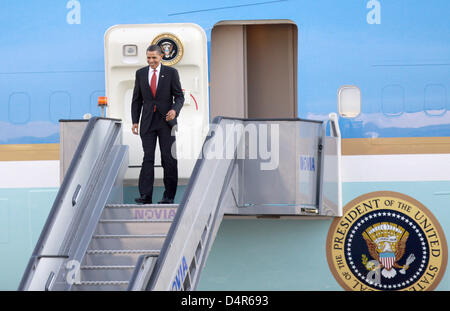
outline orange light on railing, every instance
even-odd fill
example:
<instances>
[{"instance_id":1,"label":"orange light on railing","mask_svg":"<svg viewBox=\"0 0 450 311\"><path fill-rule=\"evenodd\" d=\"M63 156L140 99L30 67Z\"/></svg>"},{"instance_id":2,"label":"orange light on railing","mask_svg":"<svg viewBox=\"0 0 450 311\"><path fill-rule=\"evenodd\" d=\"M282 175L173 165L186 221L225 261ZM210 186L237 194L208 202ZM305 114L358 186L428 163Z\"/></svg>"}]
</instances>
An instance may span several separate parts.
<instances>
[{"instance_id":1,"label":"orange light on railing","mask_svg":"<svg viewBox=\"0 0 450 311\"><path fill-rule=\"evenodd\" d=\"M98 98L98 106L107 106L107 97L103 96L99 97Z\"/></svg>"}]
</instances>

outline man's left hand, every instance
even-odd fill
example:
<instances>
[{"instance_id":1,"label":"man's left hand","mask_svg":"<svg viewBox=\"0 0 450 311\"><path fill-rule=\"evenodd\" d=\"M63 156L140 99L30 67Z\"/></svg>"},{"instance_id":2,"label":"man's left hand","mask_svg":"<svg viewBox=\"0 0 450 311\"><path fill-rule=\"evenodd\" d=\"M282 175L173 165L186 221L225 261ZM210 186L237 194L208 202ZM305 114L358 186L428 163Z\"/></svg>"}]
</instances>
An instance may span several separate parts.
<instances>
[{"instance_id":1,"label":"man's left hand","mask_svg":"<svg viewBox=\"0 0 450 311\"><path fill-rule=\"evenodd\" d=\"M169 121L175 119L176 115L176 111L172 109L171 110L170 109L166 115L166 121Z\"/></svg>"}]
</instances>

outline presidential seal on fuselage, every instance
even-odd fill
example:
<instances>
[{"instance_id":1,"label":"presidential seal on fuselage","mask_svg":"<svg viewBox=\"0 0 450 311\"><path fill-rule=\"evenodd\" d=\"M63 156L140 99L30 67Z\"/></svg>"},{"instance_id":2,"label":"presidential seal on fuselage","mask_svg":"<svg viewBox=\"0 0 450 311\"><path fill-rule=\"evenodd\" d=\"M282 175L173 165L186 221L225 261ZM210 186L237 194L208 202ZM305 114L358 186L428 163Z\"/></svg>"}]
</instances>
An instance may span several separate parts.
<instances>
[{"instance_id":1,"label":"presidential seal on fuselage","mask_svg":"<svg viewBox=\"0 0 450 311\"><path fill-rule=\"evenodd\" d=\"M330 227L327 240L327 258L329 266L335 278L342 287L347 290L431 290L435 288L441 279L445 271L447 263L447 243L442 229L439 223L432 213L422 204L414 199L401 193L382 191L367 194L359 197L348 203L344 209L343 217L335 219Z\"/></svg>"}]
</instances>

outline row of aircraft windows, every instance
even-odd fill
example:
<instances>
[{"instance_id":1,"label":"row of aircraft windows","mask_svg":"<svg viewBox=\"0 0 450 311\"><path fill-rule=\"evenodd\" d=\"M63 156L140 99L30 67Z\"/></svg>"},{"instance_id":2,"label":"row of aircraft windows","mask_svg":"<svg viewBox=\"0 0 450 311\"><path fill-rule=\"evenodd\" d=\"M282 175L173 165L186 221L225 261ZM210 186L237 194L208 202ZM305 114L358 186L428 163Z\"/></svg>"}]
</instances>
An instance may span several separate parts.
<instances>
[{"instance_id":1,"label":"row of aircraft windows","mask_svg":"<svg viewBox=\"0 0 450 311\"><path fill-rule=\"evenodd\" d=\"M69 92L63 91L58 91L53 93L49 96L47 104L48 110L48 121L57 122L61 119L76 118L81 118L82 116L75 116L76 112L72 110L75 104L79 109L79 103L74 103ZM32 98L27 92L15 92L10 94L8 104L8 121L15 124L24 124L30 121L31 119ZM97 104L99 96L104 96L104 91L94 91L89 97L89 107L87 107L89 113L93 115L98 115L101 111ZM45 105L40 104L40 109L45 109Z\"/></svg>"},{"instance_id":2,"label":"row of aircraft windows","mask_svg":"<svg viewBox=\"0 0 450 311\"><path fill-rule=\"evenodd\" d=\"M441 84L429 84L424 87L423 106L419 108L431 116L441 116L449 109L448 104L447 88ZM381 89L381 112L388 117L394 117L403 114L406 110L406 90L400 85L388 85ZM360 89L354 85L347 85L341 87L338 92L338 107L340 115L344 117L350 118L358 116L361 112L362 96ZM31 96L25 92L16 92L9 95L8 110L8 116L9 122L17 124L27 123L31 117ZM48 106L49 120L56 122L60 119L75 117L72 114L72 107L73 103L70 94L64 91L58 91L51 94L48 100ZM97 105L98 96L104 96L104 91L95 91L90 95L88 112L94 115L98 114L100 109Z\"/></svg>"},{"instance_id":3,"label":"row of aircraft windows","mask_svg":"<svg viewBox=\"0 0 450 311\"><path fill-rule=\"evenodd\" d=\"M418 111L423 110L428 116L442 116L450 108L447 99L447 88L441 84L429 84L424 87L423 99L420 99L420 107L416 107ZM381 89L381 105L380 109L382 113L388 117L394 117L399 116L408 110L406 102L407 95L404 87L400 85L387 85ZM341 86L338 92L338 107L340 115L344 117L350 118L358 116L361 112L362 98L361 92L358 86L352 85Z\"/></svg>"}]
</instances>

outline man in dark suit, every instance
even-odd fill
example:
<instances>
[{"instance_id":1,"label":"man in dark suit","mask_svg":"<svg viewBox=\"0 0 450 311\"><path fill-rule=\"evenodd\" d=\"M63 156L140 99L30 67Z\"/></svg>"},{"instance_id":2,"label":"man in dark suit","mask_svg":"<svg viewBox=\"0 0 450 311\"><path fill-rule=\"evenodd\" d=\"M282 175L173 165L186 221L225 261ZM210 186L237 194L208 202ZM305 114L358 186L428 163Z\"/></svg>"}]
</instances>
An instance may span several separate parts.
<instances>
[{"instance_id":1,"label":"man in dark suit","mask_svg":"<svg viewBox=\"0 0 450 311\"><path fill-rule=\"evenodd\" d=\"M141 137L144 153L144 157L139 178L139 190L141 197L134 200L138 203L151 204L152 200L154 177L154 164L156 141L158 136L161 154L161 161L164 172L163 178L165 189L163 199L157 203L173 203L176 192L178 178L175 139L175 135L171 136L172 128L177 125L177 118L184 103L184 97L181 86L178 71L174 68L160 64L163 55L159 45L150 45L146 51L148 65L136 71L136 75L131 108L133 126L131 131L138 136L139 119L142 113L139 133Z\"/></svg>"}]
</instances>

